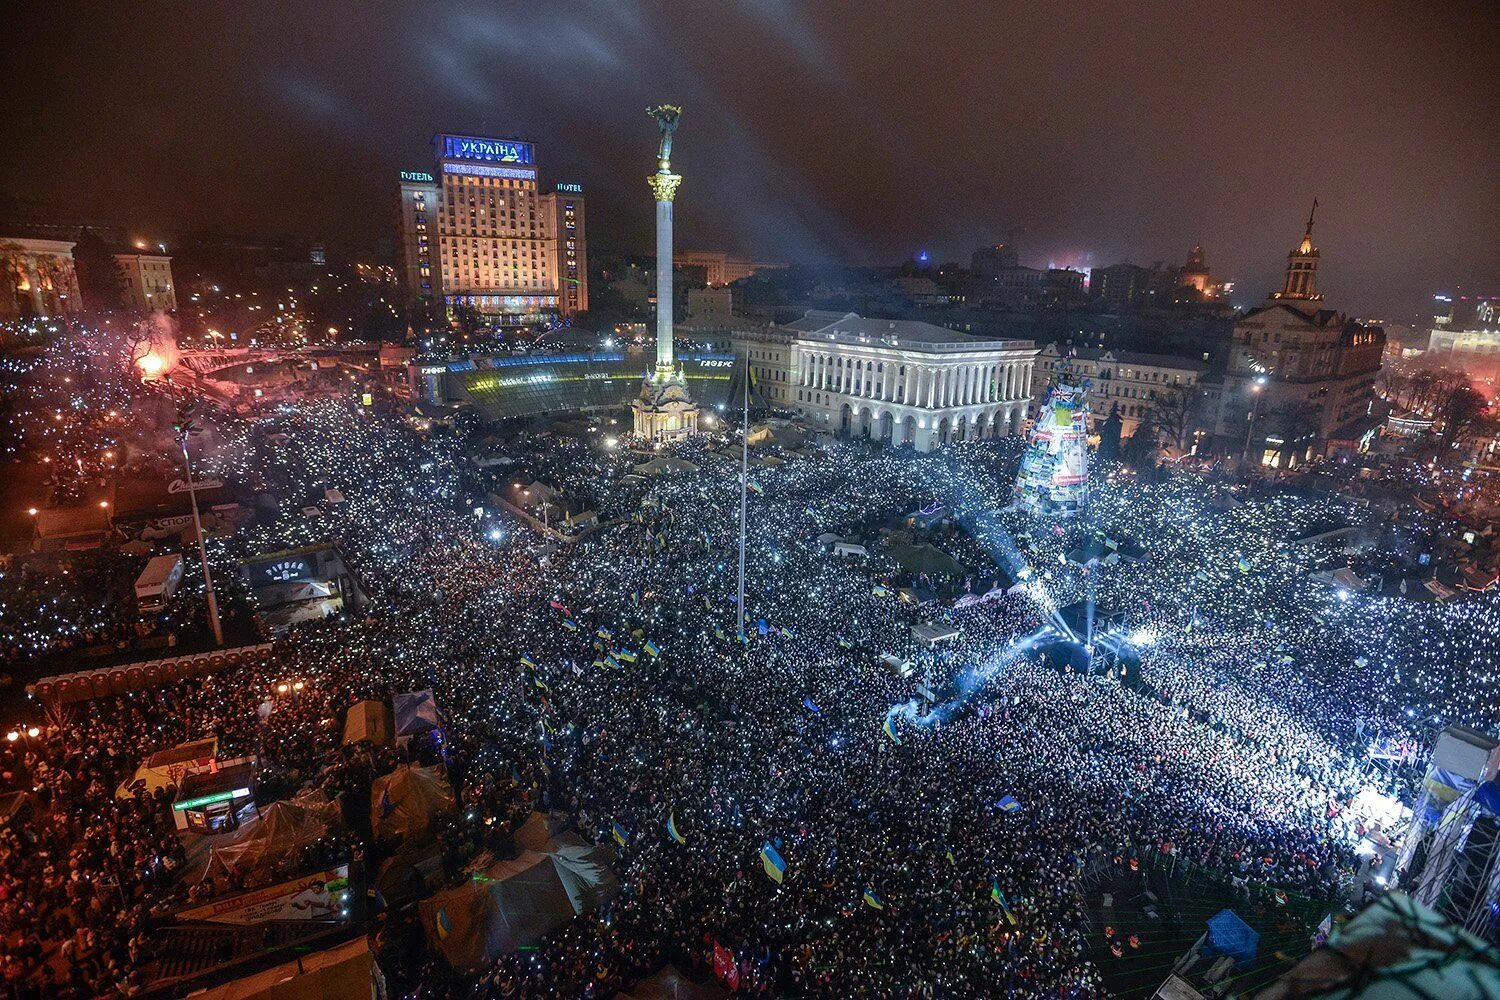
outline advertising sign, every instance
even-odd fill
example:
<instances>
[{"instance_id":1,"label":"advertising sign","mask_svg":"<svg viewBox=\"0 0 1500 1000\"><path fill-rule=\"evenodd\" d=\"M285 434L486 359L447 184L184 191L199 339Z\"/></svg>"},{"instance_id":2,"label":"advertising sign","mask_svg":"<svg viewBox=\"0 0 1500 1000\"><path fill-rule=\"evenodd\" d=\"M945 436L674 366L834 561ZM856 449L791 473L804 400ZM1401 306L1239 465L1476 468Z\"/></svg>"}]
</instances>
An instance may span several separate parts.
<instances>
[{"instance_id":1,"label":"advertising sign","mask_svg":"<svg viewBox=\"0 0 1500 1000\"><path fill-rule=\"evenodd\" d=\"M275 921L342 920L348 889L348 866L344 865L300 876L296 879L180 911L175 916L178 921L203 921L226 924L251 925Z\"/></svg>"}]
</instances>

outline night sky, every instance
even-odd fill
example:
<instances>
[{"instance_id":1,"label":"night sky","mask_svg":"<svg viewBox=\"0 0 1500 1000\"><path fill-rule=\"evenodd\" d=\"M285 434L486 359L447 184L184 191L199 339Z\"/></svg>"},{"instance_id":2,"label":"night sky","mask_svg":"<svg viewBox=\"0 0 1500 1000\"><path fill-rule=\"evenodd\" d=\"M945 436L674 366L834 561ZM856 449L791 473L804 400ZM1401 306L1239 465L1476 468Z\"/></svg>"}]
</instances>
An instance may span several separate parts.
<instances>
[{"instance_id":1,"label":"night sky","mask_svg":"<svg viewBox=\"0 0 1500 1000\"><path fill-rule=\"evenodd\" d=\"M584 184L594 248L648 251L655 133L644 107L671 100L686 106L673 164L686 178L678 200L678 244L802 262L893 263L922 248L938 260L966 260L974 246L1013 237L1026 264L1179 261L1199 241L1218 275L1238 281L1237 302L1254 302L1273 286L1316 195L1324 288L1333 305L1358 314L1406 321L1443 289L1500 294L1500 4L1152 4L756 2L409 5L320 1L288 3L23 4L9 15L2 67L7 103L0 130L0 194L128 224L145 236L197 227L255 235L288 234L324 240L336 249L371 248L393 228L396 171L429 168L431 133L456 130L536 141L543 179Z\"/></svg>"}]
</instances>

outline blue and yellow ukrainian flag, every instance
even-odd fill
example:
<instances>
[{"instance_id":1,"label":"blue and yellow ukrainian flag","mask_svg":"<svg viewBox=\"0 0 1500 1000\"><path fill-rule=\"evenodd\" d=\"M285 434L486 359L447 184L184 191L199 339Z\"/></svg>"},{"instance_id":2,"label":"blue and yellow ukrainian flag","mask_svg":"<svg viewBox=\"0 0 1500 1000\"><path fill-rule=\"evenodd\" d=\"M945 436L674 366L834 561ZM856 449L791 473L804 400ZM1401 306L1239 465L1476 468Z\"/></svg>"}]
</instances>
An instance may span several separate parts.
<instances>
[{"instance_id":1,"label":"blue and yellow ukrainian flag","mask_svg":"<svg viewBox=\"0 0 1500 1000\"><path fill-rule=\"evenodd\" d=\"M536 669L539 665L527 654L522 654L519 659L522 665L529 668Z\"/></svg>"},{"instance_id":2,"label":"blue and yellow ukrainian flag","mask_svg":"<svg viewBox=\"0 0 1500 1000\"><path fill-rule=\"evenodd\" d=\"M601 626L601 627L597 629L595 635L600 639L607 641L612 640L613 634L611 630Z\"/></svg>"},{"instance_id":3,"label":"blue and yellow ukrainian flag","mask_svg":"<svg viewBox=\"0 0 1500 1000\"><path fill-rule=\"evenodd\" d=\"M788 628L784 626L778 626L779 633L785 638L790 639L794 638L793 632Z\"/></svg>"},{"instance_id":4,"label":"blue and yellow ukrainian flag","mask_svg":"<svg viewBox=\"0 0 1500 1000\"><path fill-rule=\"evenodd\" d=\"M845 637L841 636L837 639L837 644L839 648L847 650L853 648L853 643Z\"/></svg>"},{"instance_id":5,"label":"blue and yellow ukrainian flag","mask_svg":"<svg viewBox=\"0 0 1500 1000\"><path fill-rule=\"evenodd\" d=\"M766 841L760 851L760 859L767 875L774 881L780 885L783 881L787 864L771 843Z\"/></svg>"},{"instance_id":6,"label":"blue and yellow ukrainian flag","mask_svg":"<svg viewBox=\"0 0 1500 1000\"><path fill-rule=\"evenodd\" d=\"M882 730L894 744L900 745L901 741L896 731L894 723L894 715L887 717L882 726Z\"/></svg>"},{"instance_id":7,"label":"blue and yellow ukrainian flag","mask_svg":"<svg viewBox=\"0 0 1500 1000\"><path fill-rule=\"evenodd\" d=\"M659 657L661 652L660 647L652 641L647 640L643 647L645 652L654 658Z\"/></svg>"},{"instance_id":8,"label":"blue and yellow ukrainian flag","mask_svg":"<svg viewBox=\"0 0 1500 1000\"><path fill-rule=\"evenodd\" d=\"M1250 562L1242 556L1238 559L1238 568L1241 573L1249 573L1252 567Z\"/></svg>"},{"instance_id":9,"label":"blue and yellow ukrainian flag","mask_svg":"<svg viewBox=\"0 0 1500 1000\"><path fill-rule=\"evenodd\" d=\"M669 812L669 816L666 825L666 829L669 837L675 842L681 845L686 845L686 838L679 831L675 823L675 816L673 812Z\"/></svg>"},{"instance_id":10,"label":"blue and yellow ukrainian flag","mask_svg":"<svg viewBox=\"0 0 1500 1000\"><path fill-rule=\"evenodd\" d=\"M866 887L862 894L862 898L865 904L877 910L883 910L885 905L872 888Z\"/></svg>"},{"instance_id":11,"label":"blue and yellow ukrainian flag","mask_svg":"<svg viewBox=\"0 0 1500 1000\"><path fill-rule=\"evenodd\" d=\"M1006 795L996 802L996 806L1001 810L1009 813L1019 811L1022 807L1021 803L1011 795Z\"/></svg>"},{"instance_id":12,"label":"blue and yellow ukrainian flag","mask_svg":"<svg viewBox=\"0 0 1500 1000\"><path fill-rule=\"evenodd\" d=\"M623 847L627 845L630 839L630 835L617 820L613 824L611 833L612 837L619 846Z\"/></svg>"},{"instance_id":13,"label":"blue and yellow ukrainian flag","mask_svg":"<svg viewBox=\"0 0 1500 1000\"><path fill-rule=\"evenodd\" d=\"M713 631L716 637L721 640L728 641L728 634L720 627L716 626Z\"/></svg>"},{"instance_id":14,"label":"blue and yellow ukrainian flag","mask_svg":"<svg viewBox=\"0 0 1500 1000\"><path fill-rule=\"evenodd\" d=\"M634 663L638 660L638 656L635 651L628 649L623 649L618 652L618 659L624 662Z\"/></svg>"},{"instance_id":15,"label":"blue and yellow ukrainian flag","mask_svg":"<svg viewBox=\"0 0 1500 1000\"><path fill-rule=\"evenodd\" d=\"M1017 924L1017 919L1011 909L1005 896L998 883L998 877L993 881L991 893L992 899L1001 907L1002 911L1009 922L1013 925Z\"/></svg>"},{"instance_id":16,"label":"blue and yellow ukrainian flag","mask_svg":"<svg viewBox=\"0 0 1500 1000\"><path fill-rule=\"evenodd\" d=\"M564 627L571 631L575 632L579 631L580 626L573 620L565 618L562 623Z\"/></svg>"},{"instance_id":17,"label":"blue and yellow ukrainian flag","mask_svg":"<svg viewBox=\"0 0 1500 1000\"><path fill-rule=\"evenodd\" d=\"M892 593L891 589L881 584L877 584L872 587L872 595L880 597L888 596Z\"/></svg>"}]
</instances>

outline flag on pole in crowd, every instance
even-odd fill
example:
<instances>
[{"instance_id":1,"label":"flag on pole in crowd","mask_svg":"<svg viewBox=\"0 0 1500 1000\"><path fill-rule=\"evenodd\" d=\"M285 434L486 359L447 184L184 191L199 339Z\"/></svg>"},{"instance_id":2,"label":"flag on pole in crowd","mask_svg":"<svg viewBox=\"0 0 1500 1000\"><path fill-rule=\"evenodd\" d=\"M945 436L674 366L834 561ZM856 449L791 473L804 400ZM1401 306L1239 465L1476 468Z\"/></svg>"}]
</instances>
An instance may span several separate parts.
<instances>
[{"instance_id":1,"label":"flag on pole in crowd","mask_svg":"<svg viewBox=\"0 0 1500 1000\"><path fill-rule=\"evenodd\" d=\"M709 611L713 611L713 606L707 594L704 594L702 598L705 610Z\"/></svg>"},{"instance_id":2,"label":"flag on pole in crowd","mask_svg":"<svg viewBox=\"0 0 1500 1000\"><path fill-rule=\"evenodd\" d=\"M1252 567L1250 562L1245 557L1241 556L1238 560L1238 568L1241 573L1249 573Z\"/></svg>"},{"instance_id":3,"label":"flag on pole in crowd","mask_svg":"<svg viewBox=\"0 0 1500 1000\"><path fill-rule=\"evenodd\" d=\"M794 638L793 631L784 626L778 626L778 630L783 638L790 639Z\"/></svg>"},{"instance_id":4,"label":"flag on pole in crowd","mask_svg":"<svg viewBox=\"0 0 1500 1000\"><path fill-rule=\"evenodd\" d=\"M780 885L783 881L786 868L786 863L773 845L767 840L760 851L760 859L767 875L774 881Z\"/></svg>"},{"instance_id":5,"label":"flag on pole in crowd","mask_svg":"<svg viewBox=\"0 0 1500 1000\"><path fill-rule=\"evenodd\" d=\"M632 600L635 605L639 606L641 602L641 589L637 587L633 590Z\"/></svg>"},{"instance_id":6,"label":"flag on pole in crowd","mask_svg":"<svg viewBox=\"0 0 1500 1000\"><path fill-rule=\"evenodd\" d=\"M865 904L877 910L883 910L885 905L872 888L866 887L862 894L862 898Z\"/></svg>"},{"instance_id":7,"label":"flag on pole in crowd","mask_svg":"<svg viewBox=\"0 0 1500 1000\"><path fill-rule=\"evenodd\" d=\"M1001 811L1010 813L1019 811L1023 807L1017 799L1010 795L1006 795L997 801L996 805Z\"/></svg>"},{"instance_id":8,"label":"flag on pole in crowd","mask_svg":"<svg viewBox=\"0 0 1500 1000\"><path fill-rule=\"evenodd\" d=\"M580 627L577 622L576 622L569 618L565 618L562 623L564 627L573 632L578 632Z\"/></svg>"},{"instance_id":9,"label":"flag on pole in crowd","mask_svg":"<svg viewBox=\"0 0 1500 1000\"><path fill-rule=\"evenodd\" d=\"M808 696L805 695L803 705L811 712L815 715L821 715L823 710Z\"/></svg>"},{"instance_id":10,"label":"flag on pole in crowd","mask_svg":"<svg viewBox=\"0 0 1500 1000\"><path fill-rule=\"evenodd\" d=\"M955 856L950 846L945 852L945 859L951 864L955 865L957 864Z\"/></svg>"},{"instance_id":11,"label":"flag on pole in crowd","mask_svg":"<svg viewBox=\"0 0 1500 1000\"><path fill-rule=\"evenodd\" d=\"M770 627L768 621L764 617L756 620L756 629L759 635L763 637L768 636Z\"/></svg>"},{"instance_id":12,"label":"flag on pole in crowd","mask_svg":"<svg viewBox=\"0 0 1500 1000\"><path fill-rule=\"evenodd\" d=\"M612 655L607 655L604 659L605 664L611 668L618 670L623 668L620 662Z\"/></svg>"},{"instance_id":13,"label":"flag on pole in crowd","mask_svg":"<svg viewBox=\"0 0 1500 1000\"><path fill-rule=\"evenodd\" d=\"M875 584L872 588L872 596L883 597L891 595L893 592L890 588L882 584Z\"/></svg>"},{"instance_id":14,"label":"flag on pole in crowd","mask_svg":"<svg viewBox=\"0 0 1500 1000\"><path fill-rule=\"evenodd\" d=\"M758 495L763 495L764 491L763 487L755 481L750 481L748 484L749 491Z\"/></svg>"},{"instance_id":15,"label":"flag on pole in crowd","mask_svg":"<svg viewBox=\"0 0 1500 1000\"><path fill-rule=\"evenodd\" d=\"M631 835L625 829L618 821L614 821L612 828L612 836L616 843L621 847L627 846Z\"/></svg>"},{"instance_id":16,"label":"flag on pole in crowd","mask_svg":"<svg viewBox=\"0 0 1500 1000\"><path fill-rule=\"evenodd\" d=\"M565 616L572 617L570 611L564 603L555 599L549 600L549 606L555 610L561 611Z\"/></svg>"},{"instance_id":17,"label":"flag on pole in crowd","mask_svg":"<svg viewBox=\"0 0 1500 1000\"><path fill-rule=\"evenodd\" d=\"M654 658L659 657L661 652L660 647L654 641L648 640L644 643L643 648L645 652Z\"/></svg>"},{"instance_id":18,"label":"flag on pole in crowd","mask_svg":"<svg viewBox=\"0 0 1500 1000\"><path fill-rule=\"evenodd\" d=\"M997 877L992 884L991 895L993 900L999 905L1008 921L1013 925L1017 924L1017 919L1012 911L1004 893L999 886Z\"/></svg>"},{"instance_id":19,"label":"flag on pole in crowd","mask_svg":"<svg viewBox=\"0 0 1500 1000\"><path fill-rule=\"evenodd\" d=\"M882 726L882 730L894 744L900 745L901 741L896 732L894 721L894 716L892 715L886 717Z\"/></svg>"},{"instance_id":20,"label":"flag on pole in crowd","mask_svg":"<svg viewBox=\"0 0 1500 1000\"><path fill-rule=\"evenodd\" d=\"M638 657L635 651L628 649L623 649L618 652L618 659L624 662L635 663Z\"/></svg>"},{"instance_id":21,"label":"flag on pole in crowd","mask_svg":"<svg viewBox=\"0 0 1500 1000\"><path fill-rule=\"evenodd\" d=\"M728 637L727 633L720 627L715 626L714 631L715 637L721 640L727 641Z\"/></svg>"},{"instance_id":22,"label":"flag on pole in crowd","mask_svg":"<svg viewBox=\"0 0 1500 1000\"><path fill-rule=\"evenodd\" d=\"M539 676L533 679L534 685L539 689L550 694L550 688Z\"/></svg>"},{"instance_id":23,"label":"flag on pole in crowd","mask_svg":"<svg viewBox=\"0 0 1500 1000\"><path fill-rule=\"evenodd\" d=\"M596 631L595 635L599 638L606 641L612 640L613 636L612 631L604 627L600 627Z\"/></svg>"},{"instance_id":24,"label":"flag on pole in crowd","mask_svg":"<svg viewBox=\"0 0 1500 1000\"><path fill-rule=\"evenodd\" d=\"M520 657L520 663L524 666L533 669L537 669L539 664L527 654L522 654Z\"/></svg>"},{"instance_id":25,"label":"flag on pole in crowd","mask_svg":"<svg viewBox=\"0 0 1500 1000\"><path fill-rule=\"evenodd\" d=\"M686 838L680 833L675 822L675 816L673 812L669 812L669 814L666 825L666 829L669 836L673 841L681 845L686 845Z\"/></svg>"},{"instance_id":26,"label":"flag on pole in crowd","mask_svg":"<svg viewBox=\"0 0 1500 1000\"><path fill-rule=\"evenodd\" d=\"M853 648L853 643L843 636L839 636L837 643L839 648L847 650Z\"/></svg>"}]
</instances>

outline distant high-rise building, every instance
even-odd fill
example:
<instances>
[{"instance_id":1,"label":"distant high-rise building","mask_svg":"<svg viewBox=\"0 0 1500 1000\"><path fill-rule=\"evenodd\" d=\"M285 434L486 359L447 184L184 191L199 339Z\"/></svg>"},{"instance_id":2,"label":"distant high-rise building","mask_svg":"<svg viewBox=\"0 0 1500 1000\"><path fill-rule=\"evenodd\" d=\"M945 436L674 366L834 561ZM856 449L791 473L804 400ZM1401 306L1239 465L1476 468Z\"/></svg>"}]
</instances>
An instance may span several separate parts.
<instances>
[{"instance_id":1,"label":"distant high-rise building","mask_svg":"<svg viewBox=\"0 0 1500 1000\"><path fill-rule=\"evenodd\" d=\"M500 323L523 324L541 322L587 308L586 245L581 187L573 183L548 194L539 189L535 146L520 140L441 134L434 137L434 171L402 171L399 181L398 233L401 246L399 274L408 303L439 305L449 313L465 308Z\"/></svg>"},{"instance_id":2,"label":"distant high-rise building","mask_svg":"<svg viewBox=\"0 0 1500 1000\"><path fill-rule=\"evenodd\" d=\"M1018 254L1014 247L1007 244L1003 243L976 249L971 256L971 271L987 277L994 277L1002 271L1019 267Z\"/></svg>"},{"instance_id":3,"label":"distant high-rise building","mask_svg":"<svg viewBox=\"0 0 1500 1000\"><path fill-rule=\"evenodd\" d=\"M788 265L784 263L759 262L733 256L723 251L682 251L674 254L673 261L675 268L703 268L705 283L710 286L726 285L764 271L786 269Z\"/></svg>"}]
</instances>

